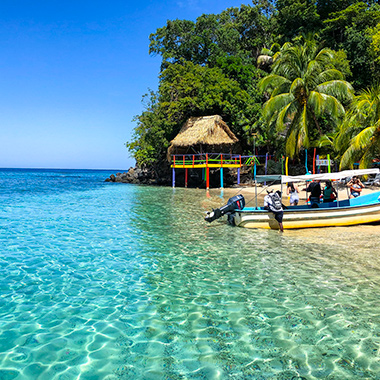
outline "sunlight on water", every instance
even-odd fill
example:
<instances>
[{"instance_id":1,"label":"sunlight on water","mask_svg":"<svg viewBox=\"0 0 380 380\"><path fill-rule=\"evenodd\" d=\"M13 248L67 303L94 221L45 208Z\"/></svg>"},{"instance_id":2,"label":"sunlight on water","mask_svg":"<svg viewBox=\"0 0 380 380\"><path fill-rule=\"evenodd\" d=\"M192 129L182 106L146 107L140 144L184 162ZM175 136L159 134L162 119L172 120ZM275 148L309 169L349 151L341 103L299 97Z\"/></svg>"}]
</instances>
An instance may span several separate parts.
<instances>
[{"instance_id":1,"label":"sunlight on water","mask_svg":"<svg viewBox=\"0 0 380 380\"><path fill-rule=\"evenodd\" d=\"M218 191L211 191L209 199L202 190L143 187L102 183L109 173L78 172L52 173L49 179L45 173L3 173L0 191L0 379L36 379L40 380L77 379L337 379L380 379L380 310L378 295L380 291L379 226L288 231L283 234L273 231L233 228L221 222L206 224L203 220L204 212L225 202Z\"/></svg>"}]
</instances>

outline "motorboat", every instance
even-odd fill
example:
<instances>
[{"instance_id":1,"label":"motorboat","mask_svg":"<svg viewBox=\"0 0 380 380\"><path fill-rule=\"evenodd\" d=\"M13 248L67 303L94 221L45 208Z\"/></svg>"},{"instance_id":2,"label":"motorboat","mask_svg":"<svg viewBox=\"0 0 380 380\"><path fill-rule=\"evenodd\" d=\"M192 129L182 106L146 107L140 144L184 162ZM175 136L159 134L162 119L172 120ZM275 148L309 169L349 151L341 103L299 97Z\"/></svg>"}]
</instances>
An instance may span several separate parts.
<instances>
[{"instance_id":1,"label":"motorboat","mask_svg":"<svg viewBox=\"0 0 380 380\"><path fill-rule=\"evenodd\" d=\"M283 229L297 229L304 228L325 227L346 226L371 223L380 221L380 191L375 191L369 194L363 195L356 198L340 199L325 203L319 203L317 206L308 204L293 206L287 206L283 212ZM281 195L283 185L291 182L296 183L306 182L306 184L316 180L325 181L338 181L348 177L359 176L379 173L379 169L358 169L356 170L349 170L333 173L312 174L297 176L275 175L256 176L255 183L255 195L256 203L255 207L246 207L244 198L241 194L229 199L228 203L219 209L213 210L205 217L206 221L210 222L224 215L227 215L227 219L230 224L241 227L254 228L279 229L279 225L275 218L273 213L257 205L258 189L263 192L268 185L261 187L257 185L266 183L270 186L276 183L281 183Z\"/></svg>"}]
</instances>

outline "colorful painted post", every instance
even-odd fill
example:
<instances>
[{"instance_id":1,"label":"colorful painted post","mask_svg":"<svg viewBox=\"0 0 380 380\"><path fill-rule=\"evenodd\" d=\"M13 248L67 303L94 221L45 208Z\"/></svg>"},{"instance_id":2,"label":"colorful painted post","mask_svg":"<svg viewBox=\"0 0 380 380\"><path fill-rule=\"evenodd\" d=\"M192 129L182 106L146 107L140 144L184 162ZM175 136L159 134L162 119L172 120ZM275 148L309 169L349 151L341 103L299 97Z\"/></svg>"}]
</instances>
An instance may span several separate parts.
<instances>
[{"instance_id":1,"label":"colorful painted post","mask_svg":"<svg viewBox=\"0 0 380 380\"><path fill-rule=\"evenodd\" d=\"M313 174L315 174L315 170L316 158L316 148L314 148L313 161Z\"/></svg>"},{"instance_id":2,"label":"colorful painted post","mask_svg":"<svg viewBox=\"0 0 380 380\"><path fill-rule=\"evenodd\" d=\"M223 167L221 167L220 170L220 186L223 190L224 187L223 180Z\"/></svg>"},{"instance_id":3,"label":"colorful painted post","mask_svg":"<svg viewBox=\"0 0 380 380\"><path fill-rule=\"evenodd\" d=\"M240 168L238 168L237 171L237 184L240 184Z\"/></svg>"},{"instance_id":4,"label":"colorful painted post","mask_svg":"<svg viewBox=\"0 0 380 380\"><path fill-rule=\"evenodd\" d=\"M320 172L320 165L316 165L316 173L319 174ZM316 158L316 162L320 161L319 160L319 155L317 155Z\"/></svg>"},{"instance_id":5,"label":"colorful painted post","mask_svg":"<svg viewBox=\"0 0 380 380\"><path fill-rule=\"evenodd\" d=\"M172 187L175 188L175 169L173 166L172 171Z\"/></svg>"},{"instance_id":6,"label":"colorful painted post","mask_svg":"<svg viewBox=\"0 0 380 380\"><path fill-rule=\"evenodd\" d=\"M331 173L331 165L330 156L331 155L327 154L328 166L328 173Z\"/></svg>"},{"instance_id":7,"label":"colorful painted post","mask_svg":"<svg viewBox=\"0 0 380 380\"><path fill-rule=\"evenodd\" d=\"M185 171L185 188L189 187L188 186L188 168L186 168Z\"/></svg>"},{"instance_id":8,"label":"colorful painted post","mask_svg":"<svg viewBox=\"0 0 380 380\"><path fill-rule=\"evenodd\" d=\"M287 177L288 175L288 161L289 157L286 157L285 168L285 173Z\"/></svg>"},{"instance_id":9,"label":"colorful painted post","mask_svg":"<svg viewBox=\"0 0 380 380\"><path fill-rule=\"evenodd\" d=\"M306 174L308 174L309 170L308 171L307 160L307 149L305 149L305 162Z\"/></svg>"},{"instance_id":10,"label":"colorful painted post","mask_svg":"<svg viewBox=\"0 0 380 380\"><path fill-rule=\"evenodd\" d=\"M208 191L209 187L209 172L208 159L208 155L206 152L206 174L205 172L206 178L206 188Z\"/></svg>"}]
</instances>

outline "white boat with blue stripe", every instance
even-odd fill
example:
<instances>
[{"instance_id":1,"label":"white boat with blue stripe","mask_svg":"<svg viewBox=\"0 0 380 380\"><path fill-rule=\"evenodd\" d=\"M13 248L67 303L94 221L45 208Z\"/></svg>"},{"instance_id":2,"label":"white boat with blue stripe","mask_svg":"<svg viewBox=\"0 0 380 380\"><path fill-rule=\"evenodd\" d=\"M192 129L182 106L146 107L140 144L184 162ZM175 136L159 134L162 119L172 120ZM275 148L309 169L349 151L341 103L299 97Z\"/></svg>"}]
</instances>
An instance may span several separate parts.
<instances>
[{"instance_id":1,"label":"white boat with blue stripe","mask_svg":"<svg viewBox=\"0 0 380 380\"><path fill-rule=\"evenodd\" d=\"M338 199L334 201L326 203L320 203L317 208L306 205L289 206L284 210L283 219L283 229L294 229L320 227L325 227L346 226L378 222L380 221L380 190L375 192L352 199ZM227 213L229 223L240 227L253 228L279 229L279 225L275 218L273 213L263 208L257 206L257 185L256 188L256 207L245 207L245 200L241 194L230 199L226 206L213 211L204 219L210 222ZM359 169L357 170L350 170L334 173L327 173L311 175L295 176L285 176L281 175L269 176L256 176L256 183L280 181L281 185L292 182L307 182L315 180L327 181L328 180L340 180L349 177L366 175L379 173L379 169Z\"/></svg>"}]
</instances>

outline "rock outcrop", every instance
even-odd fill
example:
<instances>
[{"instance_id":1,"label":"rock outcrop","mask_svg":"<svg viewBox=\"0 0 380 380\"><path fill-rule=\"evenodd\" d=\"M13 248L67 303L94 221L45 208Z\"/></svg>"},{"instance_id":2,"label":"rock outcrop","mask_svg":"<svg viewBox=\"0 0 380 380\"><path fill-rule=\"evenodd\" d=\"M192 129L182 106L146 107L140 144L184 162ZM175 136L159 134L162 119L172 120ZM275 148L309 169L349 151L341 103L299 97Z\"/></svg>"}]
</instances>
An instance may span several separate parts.
<instances>
[{"instance_id":1,"label":"rock outcrop","mask_svg":"<svg viewBox=\"0 0 380 380\"><path fill-rule=\"evenodd\" d=\"M136 167L134 168L131 167L127 172L112 174L105 180L106 182L125 183L137 184L156 185L168 185L172 182L169 174L170 173L168 169L165 173L163 170L159 171L152 169L144 168L144 169Z\"/></svg>"}]
</instances>

